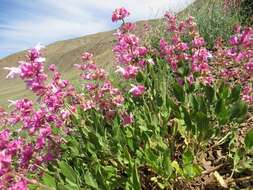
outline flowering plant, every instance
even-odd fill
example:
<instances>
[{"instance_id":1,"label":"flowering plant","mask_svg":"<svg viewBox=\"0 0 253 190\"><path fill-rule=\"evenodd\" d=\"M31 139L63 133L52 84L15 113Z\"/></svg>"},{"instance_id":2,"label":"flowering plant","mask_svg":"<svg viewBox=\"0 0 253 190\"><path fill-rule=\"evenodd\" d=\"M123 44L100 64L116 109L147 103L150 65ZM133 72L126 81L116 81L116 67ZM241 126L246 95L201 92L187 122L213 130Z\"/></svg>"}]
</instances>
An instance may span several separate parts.
<instances>
[{"instance_id":1,"label":"flowering plant","mask_svg":"<svg viewBox=\"0 0 253 190\"><path fill-rule=\"evenodd\" d=\"M115 35L117 40L113 48L118 66L114 69L126 81L126 89L117 88L106 72L95 64L92 53L86 52L81 55L82 62L74 66L81 72L80 77L83 81L79 90L75 89L68 81L62 78L55 65L50 65L49 70L52 74L51 80L46 74L40 44L28 51L27 60L20 62L18 67L4 68L9 71L8 78L18 76L37 97L36 102L26 99L11 101L12 111L8 112L0 107L0 189L16 190L39 189L167 189L191 188L204 181L208 183L207 179L212 172L218 184L223 187L233 186L232 182L236 183L239 174L244 175L247 179L251 177L252 167L253 130L242 124L248 117L248 112L251 108L253 97L252 87L253 29L236 27L235 35L231 38L227 47L218 39L214 51L206 49L207 42L200 35L193 17L179 22L175 16L167 12L165 16L167 37L159 39L159 48L142 43L140 39L132 33L135 28L134 24L124 21L130 14L124 7L113 11L112 22L123 21ZM221 176L222 168L230 168L225 172L232 177ZM242 140L239 135L243 130L247 130ZM217 152L221 158L217 160L213 152Z\"/></svg>"}]
</instances>

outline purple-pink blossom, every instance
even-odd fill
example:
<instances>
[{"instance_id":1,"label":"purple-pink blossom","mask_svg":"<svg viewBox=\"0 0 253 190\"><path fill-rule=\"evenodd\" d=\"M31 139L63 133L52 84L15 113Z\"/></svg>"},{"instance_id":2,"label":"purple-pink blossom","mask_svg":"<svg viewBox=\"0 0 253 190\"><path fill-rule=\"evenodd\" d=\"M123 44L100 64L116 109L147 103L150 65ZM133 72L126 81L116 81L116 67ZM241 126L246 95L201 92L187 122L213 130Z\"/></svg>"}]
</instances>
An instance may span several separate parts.
<instances>
[{"instance_id":1,"label":"purple-pink blossom","mask_svg":"<svg viewBox=\"0 0 253 190\"><path fill-rule=\"evenodd\" d=\"M133 96L137 97L143 95L143 94L145 91L145 87L142 85L132 85L132 87L129 91Z\"/></svg>"},{"instance_id":2,"label":"purple-pink blossom","mask_svg":"<svg viewBox=\"0 0 253 190\"><path fill-rule=\"evenodd\" d=\"M122 20L130 15L130 13L123 7L115 9L112 15L112 21L114 22L118 22L116 21Z\"/></svg>"}]
</instances>

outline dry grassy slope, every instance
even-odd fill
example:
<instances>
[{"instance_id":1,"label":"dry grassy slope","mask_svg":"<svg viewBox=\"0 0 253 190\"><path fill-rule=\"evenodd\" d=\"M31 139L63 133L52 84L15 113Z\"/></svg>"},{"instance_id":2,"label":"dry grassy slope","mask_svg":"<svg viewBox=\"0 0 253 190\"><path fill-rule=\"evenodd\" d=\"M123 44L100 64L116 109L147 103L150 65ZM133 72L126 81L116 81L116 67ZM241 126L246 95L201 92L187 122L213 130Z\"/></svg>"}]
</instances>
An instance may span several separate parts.
<instances>
[{"instance_id":1,"label":"dry grassy slope","mask_svg":"<svg viewBox=\"0 0 253 190\"><path fill-rule=\"evenodd\" d=\"M111 69L114 62L113 58L112 47L115 41L113 34L115 31L114 29L113 31L103 32L69 40L59 41L47 46L43 51L44 55L47 59L46 64L46 69L49 64L56 64L61 72L63 73L63 77L67 79L74 80L78 79L78 75L76 71L73 67L73 64L80 62L80 54L85 51L93 52L96 62L100 65L107 70ZM6 79L5 77L7 73L4 69L0 69L0 106L7 106L7 99L18 99L18 98L31 96L31 93L25 89L25 86L22 81L15 79ZM0 59L0 68L6 67L17 66L18 64L17 62L25 59L26 51L22 51L9 56L2 59ZM147 21L141 21L137 22L137 35L141 36L143 29L144 23L148 23L155 24L157 20L151 20Z\"/></svg>"}]
</instances>

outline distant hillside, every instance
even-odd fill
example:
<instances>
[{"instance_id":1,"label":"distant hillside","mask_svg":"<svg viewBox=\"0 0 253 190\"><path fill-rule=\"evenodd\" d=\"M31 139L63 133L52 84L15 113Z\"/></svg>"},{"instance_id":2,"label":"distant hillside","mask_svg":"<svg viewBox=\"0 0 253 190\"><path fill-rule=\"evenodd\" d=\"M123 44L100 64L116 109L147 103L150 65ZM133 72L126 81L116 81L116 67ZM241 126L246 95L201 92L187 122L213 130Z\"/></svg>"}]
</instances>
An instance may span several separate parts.
<instances>
[{"instance_id":1,"label":"distant hillside","mask_svg":"<svg viewBox=\"0 0 253 190\"><path fill-rule=\"evenodd\" d=\"M112 47L116 38L113 35L114 31L102 32L95 34L84 36L79 38L61 41L56 42L47 46L44 50L44 57L46 57L46 69L49 64L56 64L61 72L63 73L63 77L72 81L77 80L78 76L75 69L73 68L73 64L80 62L80 54L85 51L93 52L96 61L99 65L107 70L110 70L115 62L113 58ZM8 104L7 99L17 99L23 97L30 97L31 93L25 89L25 86L21 80L13 79L6 79L5 77L7 73L6 70L0 69L0 106L5 106ZM6 67L17 66L17 62L25 59L26 51L22 51L6 57L0 60L0 68ZM145 23L148 23L152 25L159 23L159 20L150 20L146 21L141 21L137 22L137 28L136 35L141 36L143 32ZM181 15L188 14L191 7L193 7L197 5L199 1L197 1L191 5L184 11L178 14Z\"/></svg>"}]
</instances>

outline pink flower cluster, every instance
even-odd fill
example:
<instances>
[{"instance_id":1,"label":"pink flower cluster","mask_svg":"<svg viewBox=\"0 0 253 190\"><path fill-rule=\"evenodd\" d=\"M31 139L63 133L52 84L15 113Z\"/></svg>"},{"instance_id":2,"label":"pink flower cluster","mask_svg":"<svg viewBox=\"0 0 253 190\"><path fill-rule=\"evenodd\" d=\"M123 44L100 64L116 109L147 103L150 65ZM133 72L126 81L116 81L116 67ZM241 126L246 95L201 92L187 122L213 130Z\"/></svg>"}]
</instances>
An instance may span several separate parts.
<instances>
[{"instance_id":1,"label":"pink flower cluster","mask_svg":"<svg viewBox=\"0 0 253 190\"><path fill-rule=\"evenodd\" d=\"M135 86L137 85L132 85L132 87L129 91L133 96L137 97L143 95L144 91L145 93L145 89L144 85L139 85Z\"/></svg>"},{"instance_id":2,"label":"pink flower cluster","mask_svg":"<svg viewBox=\"0 0 253 190\"><path fill-rule=\"evenodd\" d=\"M138 72L139 68L144 66L145 55L148 53L148 49L145 47L140 45L140 41L138 37L135 35L129 32L135 29L135 25L131 23L126 23L124 22L124 18L122 18L123 22L122 25L115 35L116 35L117 38L117 42L113 48L113 52L115 53L116 59L118 63L124 66L125 67L119 67L118 70L126 79L134 78Z\"/></svg>"},{"instance_id":3,"label":"pink flower cluster","mask_svg":"<svg viewBox=\"0 0 253 190\"><path fill-rule=\"evenodd\" d=\"M131 23L125 23L124 18L126 17L122 17L121 20L123 21L122 25L115 35L116 35L117 39L117 42L113 48L113 51L115 54L117 62L122 66L117 66L116 72L121 74L126 80L135 79L137 75L140 71L144 69L146 64L150 63L147 59L146 57L148 53L148 48L141 46L139 38L136 35L129 33L135 29L135 25ZM142 85L137 85L139 86L134 86L129 92L134 96L139 96L143 94L146 88ZM115 11L112 16L113 17L115 17ZM120 8L126 11L128 13L128 11L123 8ZM121 9L117 9L115 10L119 10Z\"/></svg>"},{"instance_id":4,"label":"pink flower cluster","mask_svg":"<svg viewBox=\"0 0 253 190\"><path fill-rule=\"evenodd\" d=\"M81 78L87 80L87 84L86 82L85 87L87 94L84 96L80 97L80 103L81 107L85 110L94 109L101 111L106 117L106 118L110 119L114 118L118 108L123 104L124 100L123 96L119 89L115 88L107 78L107 73L102 69L97 67L97 66L92 58L93 56L90 52L85 52L82 56L83 63L75 65L78 69L82 71Z\"/></svg>"},{"instance_id":5,"label":"pink flower cluster","mask_svg":"<svg viewBox=\"0 0 253 190\"><path fill-rule=\"evenodd\" d=\"M7 174L11 174L14 168L13 167L13 163L17 158L21 158L19 164L22 165L26 160L26 159L22 153L23 151L24 139L12 139L10 131L5 129L0 132L0 189L17 190L28 190L27 185L27 183L25 179L19 176L17 176L14 178L10 175ZM17 171L15 172L19 172L21 171Z\"/></svg>"},{"instance_id":6,"label":"pink flower cluster","mask_svg":"<svg viewBox=\"0 0 253 190\"><path fill-rule=\"evenodd\" d=\"M15 68L16 67L8 68L4 68L11 71L10 72L7 76L8 77L13 78L15 74L16 75L19 75L25 82L28 88L32 90L35 94L40 95L42 95L45 91L45 84L44 84L47 78L46 74L44 72L44 68L43 63L44 65L45 58L41 57L41 53L40 51L43 46L42 47L40 44L30 50L29 49L29 53L27 57L29 59L26 61L21 61L19 67Z\"/></svg>"},{"instance_id":7,"label":"pink flower cluster","mask_svg":"<svg viewBox=\"0 0 253 190\"><path fill-rule=\"evenodd\" d=\"M29 138L23 139L19 135L11 140L11 132L4 130L0 132L3 137L1 143L6 145L0 147L1 154L0 157L0 185L1 189L11 189L15 190L22 189L27 189L26 185L29 183L25 181L25 176L29 173L35 172L39 165L43 165L56 158L60 155L60 145L63 136L60 136L52 132L52 128L55 127L59 128L65 126L71 111L65 108L65 103L71 101L75 94L74 88L70 85L68 81L61 79L61 74L56 69L55 65L51 65L49 69L53 73L52 80L46 84L47 75L44 72L44 64L45 59L41 57L41 46L37 46L29 51L27 56L29 60L21 62L20 66L14 70L19 70L19 72L13 72L13 70L7 69L11 71L7 76L13 77L13 73L21 78L26 83L28 88L32 90L38 97L39 107L35 110L33 101L26 99L12 101L11 105L14 106L14 110L8 114L1 110L1 116L7 118L1 124L3 127L17 125L22 126L13 133L21 133L25 137L29 136ZM18 177L12 174L18 171L24 177Z\"/></svg>"},{"instance_id":8,"label":"pink flower cluster","mask_svg":"<svg viewBox=\"0 0 253 190\"><path fill-rule=\"evenodd\" d=\"M221 76L223 80L233 82L234 84L238 84L243 86L242 97L243 100L249 103L253 103L253 79L252 75L253 71L253 29L249 27L245 28L241 28L240 26L235 26L235 34L231 37L229 41L230 45L229 47L224 47L223 43L219 40L216 44L215 60L211 63L218 71L217 73Z\"/></svg>"},{"instance_id":9,"label":"pink flower cluster","mask_svg":"<svg viewBox=\"0 0 253 190\"><path fill-rule=\"evenodd\" d=\"M209 65L209 61L212 57L212 54L203 46L206 44L203 38L200 36L195 23L193 17L190 17L186 20L178 23L176 16L172 15L172 14L168 12L165 14L165 18L167 25L167 31L171 34L170 42L165 41L165 39L160 39L160 53L166 60L170 65L173 71L177 73L178 68L182 66L182 64L186 64L190 68L190 72L186 78L191 84L194 80L198 80L202 83L206 85L210 85L213 81L213 77ZM184 36L190 37L191 40L185 40ZM200 76L197 78L192 76Z\"/></svg>"},{"instance_id":10,"label":"pink flower cluster","mask_svg":"<svg viewBox=\"0 0 253 190\"><path fill-rule=\"evenodd\" d=\"M132 78L136 76L138 69L136 68L140 68L143 67L144 60L146 53L147 55L148 49L145 47L140 45L140 42L138 37L132 34L126 33L120 30L119 30L117 34L117 44L113 47L113 51L115 54L118 63L122 64L125 67L120 67L120 68L119 72L127 79ZM135 72L131 74L128 72L131 72L133 71Z\"/></svg>"}]
</instances>

